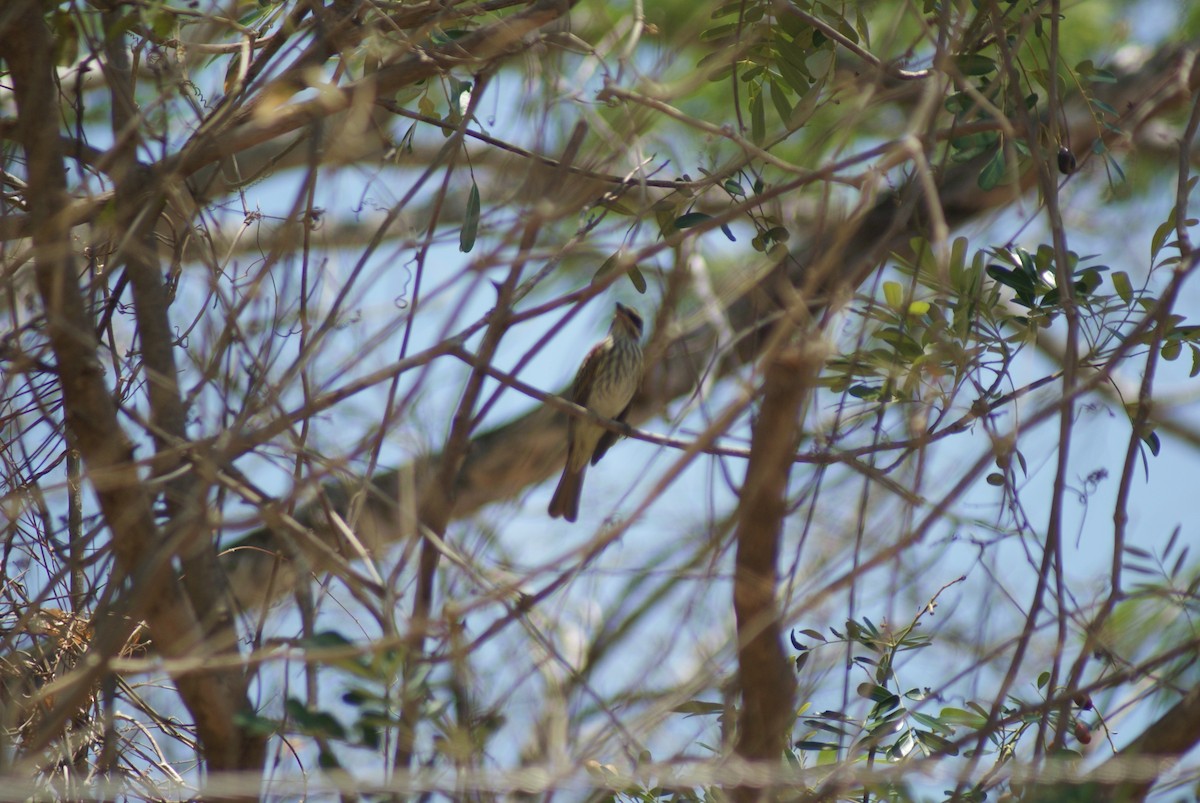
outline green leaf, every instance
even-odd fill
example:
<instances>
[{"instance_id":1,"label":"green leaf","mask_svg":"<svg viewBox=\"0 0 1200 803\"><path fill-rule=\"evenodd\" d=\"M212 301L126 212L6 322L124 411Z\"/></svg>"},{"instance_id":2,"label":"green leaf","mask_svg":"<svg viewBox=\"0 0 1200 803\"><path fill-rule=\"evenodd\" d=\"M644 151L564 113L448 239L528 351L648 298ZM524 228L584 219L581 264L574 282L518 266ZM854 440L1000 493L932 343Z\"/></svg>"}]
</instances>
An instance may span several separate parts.
<instances>
[{"instance_id":1,"label":"green leaf","mask_svg":"<svg viewBox=\"0 0 1200 803\"><path fill-rule=\"evenodd\" d=\"M914 732L918 740L927 748L931 751L942 754L954 756L958 755L958 748L947 740L935 734L919 730L915 730Z\"/></svg>"},{"instance_id":2,"label":"green leaf","mask_svg":"<svg viewBox=\"0 0 1200 803\"><path fill-rule=\"evenodd\" d=\"M811 40L811 33L812 29L803 21L797 17L789 14L783 14L778 19L779 27L790 37L794 40L804 40L806 43ZM737 0L738 4L745 0Z\"/></svg>"},{"instance_id":3,"label":"green leaf","mask_svg":"<svg viewBox=\"0 0 1200 803\"><path fill-rule=\"evenodd\" d=\"M352 646L353 642L344 635L337 631L330 630L317 632L312 636L301 640L297 645L304 649L326 649Z\"/></svg>"},{"instance_id":4,"label":"green leaf","mask_svg":"<svg viewBox=\"0 0 1200 803\"><path fill-rule=\"evenodd\" d=\"M478 227L480 211L480 197L477 185L473 180L463 224L460 234L460 252L467 253L471 251L475 243Z\"/></svg>"},{"instance_id":5,"label":"green leaf","mask_svg":"<svg viewBox=\"0 0 1200 803\"><path fill-rule=\"evenodd\" d=\"M730 61L730 54L725 50L719 49L711 52L699 59L696 66L698 71L708 73L708 80L711 81L727 79L732 72L732 65Z\"/></svg>"},{"instance_id":6,"label":"green leaf","mask_svg":"<svg viewBox=\"0 0 1200 803\"><path fill-rule=\"evenodd\" d=\"M855 44L859 44L859 37L857 32L851 24L840 14L838 10L825 3L818 3L817 5L825 17L832 22L835 29L849 40Z\"/></svg>"},{"instance_id":7,"label":"green leaf","mask_svg":"<svg viewBox=\"0 0 1200 803\"><path fill-rule=\"evenodd\" d=\"M788 98L785 91L778 82L772 80L770 83L770 92L772 101L783 125L787 126L792 115L793 109L792 103Z\"/></svg>"},{"instance_id":8,"label":"green leaf","mask_svg":"<svg viewBox=\"0 0 1200 803\"><path fill-rule=\"evenodd\" d=\"M765 142L765 114L763 98L763 94L761 90L754 94L750 101L751 121L751 139L754 144L760 146Z\"/></svg>"},{"instance_id":9,"label":"green leaf","mask_svg":"<svg viewBox=\"0 0 1200 803\"><path fill-rule=\"evenodd\" d=\"M809 740L802 740L795 743L795 747L800 750L811 751L836 751L838 747L834 744L825 743Z\"/></svg>"},{"instance_id":10,"label":"green leaf","mask_svg":"<svg viewBox=\"0 0 1200 803\"><path fill-rule=\"evenodd\" d=\"M621 253L618 251L605 260L592 277L592 284L597 284L616 268L620 260Z\"/></svg>"},{"instance_id":11,"label":"green leaf","mask_svg":"<svg viewBox=\"0 0 1200 803\"><path fill-rule=\"evenodd\" d=\"M741 12L745 7L743 0L732 0L734 1L721 6L712 12L711 19L716 19L734 13Z\"/></svg>"},{"instance_id":12,"label":"green leaf","mask_svg":"<svg viewBox=\"0 0 1200 803\"><path fill-rule=\"evenodd\" d=\"M712 219L712 216L703 213L695 212L683 214L674 220L674 227L681 230L693 227Z\"/></svg>"},{"instance_id":13,"label":"green leaf","mask_svg":"<svg viewBox=\"0 0 1200 803\"><path fill-rule=\"evenodd\" d=\"M913 710L909 714L915 722L919 723L930 729L930 731L948 736L954 733L953 728L936 718Z\"/></svg>"},{"instance_id":14,"label":"green leaf","mask_svg":"<svg viewBox=\"0 0 1200 803\"><path fill-rule=\"evenodd\" d=\"M746 8L742 18L744 22L749 23L757 22L763 18L765 14L764 8L760 5L753 5Z\"/></svg>"},{"instance_id":15,"label":"green leaf","mask_svg":"<svg viewBox=\"0 0 1200 803\"><path fill-rule=\"evenodd\" d=\"M876 684L864 682L858 685L857 692L860 696L878 703L887 701L896 696L891 691L884 687Z\"/></svg>"},{"instance_id":16,"label":"green leaf","mask_svg":"<svg viewBox=\"0 0 1200 803\"><path fill-rule=\"evenodd\" d=\"M951 249L950 262L950 270L952 275L965 269L967 252L969 247L969 242L968 238L959 236L953 241Z\"/></svg>"},{"instance_id":17,"label":"green leaf","mask_svg":"<svg viewBox=\"0 0 1200 803\"><path fill-rule=\"evenodd\" d=\"M1189 378L1193 378L1200 374L1200 348L1198 348L1194 345L1190 345L1192 352L1192 366L1189 374Z\"/></svg>"},{"instance_id":18,"label":"green leaf","mask_svg":"<svg viewBox=\"0 0 1200 803\"><path fill-rule=\"evenodd\" d=\"M804 93L794 108L791 116L787 122L787 126L790 131L796 130L803 126L811 117L815 111L822 95L822 90L827 76L823 75Z\"/></svg>"},{"instance_id":19,"label":"green leaf","mask_svg":"<svg viewBox=\"0 0 1200 803\"><path fill-rule=\"evenodd\" d=\"M777 69L786 83L799 97L803 98L808 94L811 80L804 71L800 70L797 66L787 59L779 59L776 64ZM789 129L795 127L789 125Z\"/></svg>"},{"instance_id":20,"label":"green leaf","mask_svg":"<svg viewBox=\"0 0 1200 803\"><path fill-rule=\"evenodd\" d=\"M1116 109L1109 104L1092 96L1089 100L1092 105L1104 112L1113 118L1119 118L1120 116Z\"/></svg>"},{"instance_id":21,"label":"green leaf","mask_svg":"<svg viewBox=\"0 0 1200 803\"><path fill-rule=\"evenodd\" d=\"M994 155L981 170L978 180L978 186L985 191L994 189L1003 182L1006 171L1006 163L1003 148L998 148Z\"/></svg>"},{"instance_id":22,"label":"green leaf","mask_svg":"<svg viewBox=\"0 0 1200 803\"><path fill-rule=\"evenodd\" d=\"M987 717L974 712L956 708L943 708L940 713L939 718L944 723L963 725L977 730L985 725L987 721Z\"/></svg>"},{"instance_id":23,"label":"green leaf","mask_svg":"<svg viewBox=\"0 0 1200 803\"><path fill-rule=\"evenodd\" d=\"M348 705L359 707L370 705L385 706L389 703L389 698L372 690L366 689L359 687L352 687L342 694L342 701Z\"/></svg>"},{"instance_id":24,"label":"green leaf","mask_svg":"<svg viewBox=\"0 0 1200 803\"><path fill-rule=\"evenodd\" d=\"M886 302L891 307L895 309L900 309L903 303L904 292L903 288L898 282L892 281L886 281L883 285L883 289Z\"/></svg>"},{"instance_id":25,"label":"green leaf","mask_svg":"<svg viewBox=\"0 0 1200 803\"><path fill-rule=\"evenodd\" d=\"M862 38L863 43L868 49L870 48L869 27L861 5L856 5L856 18L855 27Z\"/></svg>"},{"instance_id":26,"label":"green leaf","mask_svg":"<svg viewBox=\"0 0 1200 803\"><path fill-rule=\"evenodd\" d=\"M830 46L818 49L806 56L805 62L808 69L817 81L822 81L828 77L835 67L836 62L834 48Z\"/></svg>"},{"instance_id":27,"label":"green leaf","mask_svg":"<svg viewBox=\"0 0 1200 803\"><path fill-rule=\"evenodd\" d=\"M974 100L967 92L958 92L947 97L944 103L944 107L947 112L957 115L964 113L974 106Z\"/></svg>"},{"instance_id":28,"label":"green leaf","mask_svg":"<svg viewBox=\"0 0 1200 803\"><path fill-rule=\"evenodd\" d=\"M960 72L967 76L977 76L984 75L996 71L996 64L994 60L988 57L977 54L964 54L955 57L955 63Z\"/></svg>"},{"instance_id":29,"label":"green leaf","mask_svg":"<svg viewBox=\"0 0 1200 803\"><path fill-rule=\"evenodd\" d=\"M237 711L233 717L235 726L252 735L261 736L272 736L279 732L281 726L278 721L245 711Z\"/></svg>"},{"instance_id":30,"label":"green leaf","mask_svg":"<svg viewBox=\"0 0 1200 803\"><path fill-rule=\"evenodd\" d=\"M1152 238L1151 247L1151 260L1154 261L1166 243L1168 236L1176 229L1176 210L1172 208L1172 211L1166 220L1158 226Z\"/></svg>"},{"instance_id":31,"label":"green leaf","mask_svg":"<svg viewBox=\"0 0 1200 803\"><path fill-rule=\"evenodd\" d=\"M955 162L964 163L972 160L988 152L999 141L999 137L993 132L983 132L956 138L950 142L951 157Z\"/></svg>"},{"instance_id":32,"label":"green leaf","mask_svg":"<svg viewBox=\"0 0 1200 803\"><path fill-rule=\"evenodd\" d=\"M1081 77L1093 82L1102 83L1116 83L1116 77L1109 71L1102 69L1096 68L1092 60L1089 59L1079 63L1074 68L1076 73Z\"/></svg>"},{"instance_id":33,"label":"green leaf","mask_svg":"<svg viewBox=\"0 0 1200 803\"><path fill-rule=\"evenodd\" d=\"M604 278L618 267L622 259L622 252L618 251L605 260L593 276L591 282L595 284L601 282ZM647 288L646 280L637 265L633 264L625 269L626 274L639 293L645 293Z\"/></svg>"},{"instance_id":34,"label":"green leaf","mask_svg":"<svg viewBox=\"0 0 1200 803\"><path fill-rule=\"evenodd\" d=\"M762 75L766 72L766 66L758 64L747 69L743 72L739 76L742 81L748 83Z\"/></svg>"},{"instance_id":35,"label":"green leaf","mask_svg":"<svg viewBox=\"0 0 1200 803\"><path fill-rule=\"evenodd\" d=\"M847 728L814 718L804 719L804 724L813 728L836 734L840 736L850 736L851 734Z\"/></svg>"},{"instance_id":36,"label":"green leaf","mask_svg":"<svg viewBox=\"0 0 1200 803\"><path fill-rule=\"evenodd\" d=\"M1160 354L1165 361L1174 361L1181 355L1182 343L1177 340L1172 340L1164 344L1160 350Z\"/></svg>"},{"instance_id":37,"label":"green leaf","mask_svg":"<svg viewBox=\"0 0 1200 803\"><path fill-rule=\"evenodd\" d=\"M637 264L630 266L627 272L628 277L635 288L640 294L645 294L647 290L647 283Z\"/></svg>"},{"instance_id":38,"label":"green leaf","mask_svg":"<svg viewBox=\"0 0 1200 803\"><path fill-rule=\"evenodd\" d=\"M1130 555L1147 560L1151 560L1153 557L1152 553L1147 550L1135 546L1130 544L1128 544L1123 547L1123 552Z\"/></svg>"},{"instance_id":39,"label":"green leaf","mask_svg":"<svg viewBox=\"0 0 1200 803\"><path fill-rule=\"evenodd\" d=\"M712 27L706 30L701 33L699 39L702 42L709 42L715 40L732 36L741 26L736 22L732 22Z\"/></svg>"},{"instance_id":40,"label":"green leaf","mask_svg":"<svg viewBox=\"0 0 1200 803\"><path fill-rule=\"evenodd\" d=\"M1016 294L1019 300L1027 305L1031 305L1036 288L1033 280L1025 271L1014 271L995 264L987 266L987 275L999 283L1011 288Z\"/></svg>"},{"instance_id":41,"label":"green leaf","mask_svg":"<svg viewBox=\"0 0 1200 803\"><path fill-rule=\"evenodd\" d=\"M634 216L638 213L633 209L617 200L613 199L602 199L599 203L600 206L616 214L627 216Z\"/></svg>"},{"instance_id":42,"label":"green leaf","mask_svg":"<svg viewBox=\"0 0 1200 803\"><path fill-rule=\"evenodd\" d=\"M1124 271L1115 271L1112 275L1112 282L1117 293L1122 300L1127 305L1131 305L1133 301L1133 289L1128 274Z\"/></svg>"},{"instance_id":43,"label":"green leaf","mask_svg":"<svg viewBox=\"0 0 1200 803\"><path fill-rule=\"evenodd\" d=\"M295 698L288 698L285 704L285 711L298 730L309 735L318 736L325 736L337 739L344 739L346 735L344 728L332 715L322 711L311 711L302 702Z\"/></svg>"},{"instance_id":44,"label":"green leaf","mask_svg":"<svg viewBox=\"0 0 1200 803\"><path fill-rule=\"evenodd\" d=\"M681 713L689 716L720 714L724 712L726 707L723 703L711 702L699 700L690 700L671 709L673 713Z\"/></svg>"},{"instance_id":45,"label":"green leaf","mask_svg":"<svg viewBox=\"0 0 1200 803\"><path fill-rule=\"evenodd\" d=\"M677 207L667 199L662 199L651 207L660 231L660 236L665 237L669 236L675 228L674 224L677 214Z\"/></svg>"}]
</instances>

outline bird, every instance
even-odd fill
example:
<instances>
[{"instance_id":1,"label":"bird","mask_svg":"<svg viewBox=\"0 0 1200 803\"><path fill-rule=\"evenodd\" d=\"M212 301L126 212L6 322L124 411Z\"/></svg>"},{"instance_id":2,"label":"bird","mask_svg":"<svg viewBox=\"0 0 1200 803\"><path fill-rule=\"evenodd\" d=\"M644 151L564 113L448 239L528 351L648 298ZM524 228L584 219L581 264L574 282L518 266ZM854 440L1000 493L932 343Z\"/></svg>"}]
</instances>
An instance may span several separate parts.
<instances>
[{"instance_id":1,"label":"bird","mask_svg":"<svg viewBox=\"0 0 1200 803\"><path fill-rule=\"evenodd\" d=\"M588 352L578 370L569 394L570 400L602 416L623 422L640 384L643 366L642 335L643 323L638 311L617 302L608 335ZM568 423L568 445L566 462L556 490L548 507L551 518L564 518L569 522L576 522L584 475L589 464L595 465L617 440L618 434L593 422L572 416Z\"/></svg>"}]
</instances>

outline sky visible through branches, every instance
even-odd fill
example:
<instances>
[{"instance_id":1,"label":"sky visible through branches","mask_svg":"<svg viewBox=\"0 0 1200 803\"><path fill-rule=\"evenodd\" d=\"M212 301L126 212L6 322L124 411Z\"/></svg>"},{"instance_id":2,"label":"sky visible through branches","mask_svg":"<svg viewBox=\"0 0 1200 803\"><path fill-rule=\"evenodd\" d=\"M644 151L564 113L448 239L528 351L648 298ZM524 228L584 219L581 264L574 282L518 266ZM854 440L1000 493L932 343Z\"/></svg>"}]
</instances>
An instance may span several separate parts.
<instances>
[{"instance_id":1,"label":"sky visible through branches","mask_svg":"<svg viewBox=\"0 0 1200 803\"><path fill-rule=\"evenodd\" d=\"M654 217L605 216L523 157L466 136L452 168L427 171L456 133L388 115L384 155L310 170L305 159L197 209L171 309L190 439L209 443L262 426L356 381L377 377L360 392L299 420L247 455L211 491L225 548L264 525L263 508L292 515L323 504L333 480L359 488L394 469L400 498L413 480L403 469L442 451L471 369L453 349L393 378L376 374L488 319L513 265L528 257L523 278L547 271L520 301L490 365L547 394L563 391L586 349L606 331L614 300L635 306L665 341L708 321L717 332L716 348L686 355L708 379L637 429L691 443L762 380L762 366L744 365L722 376L715 364L738 347L721 310L761 276L755 227L737 219L638 262L646 293L622 276L582 309L569 300L610 256L662 244ZM638 437L624 439L589 474L577 525L546 517L552 479L450 523L435 591L439 646L427 669L443 697L428 699L422 746L453 757L434 724L451 721L449 699L467 700L490 736L481 766L511 768L528 759L564 767L705 758L727 750L730 724L696 705L734 699L733 529L756 412L742 410L717 440L730 454L701 455L668 484L661 483L681 451ZM933 645L899 655L896 685L929 693L911 709L929 715L974 701L991 706L1034 594L1054 492L1060 420L1050 416L1020 435L1021 465L992 466L944 511L934 506L977 466L1007 451L1006 435L1055 404L1062 385L1050 382L954 435L920 447L900 466L896 451L864 454L858 471L846 461L823 464L813 455L915 437L928 426L937 405L897 399L892 405L822 386L808 400L780 549L782 624L795 637L788 658L813 653L798 675L800 706L867 717L860 684L872 678L858 645L818 643L847 631L846 621L868 619L890 634L916 621ZM249 692L260 716L279 719L298 696L347 723L362 709L346 692L370 686L345 663L322 665L319 684L303 663L314 632L335 631L358 645L407 632L417 558L414 540L385 545L373 562L348 558L362 586L324 574L266 613L245 610L244 633L263 662ZM472 130L541 154L563 154L577 119L600 142L620 141L598 92L638 85L636 77L685 82L695 60L649 44L625 58L613 36L604 59L559 51L480 77ZM1069 624L1068 667L1088 621L1107 596L1118 482L1144 360L1134 360L1076 405L1063 506L1063 619ZM1168 270L1150 273L1152 238L1175 204L1175 177L1130 165L1132 190L1092 158L1060 186L1059 200L1071 250L1161 293ZM1127 542L1135 548L1126 590L1200 541L1193 509L1198 445L1163 429L1160 455L1145 450L1133 474ZM631 134L616 160L584 150L578 165L617 176L641 169L658 180L695 179L722 162L730 144L715 132L682 124ZM8 465L55 469L41 479L46 519L57 532L68 508L59 434L31 404L20 417L4 411ZM900 259L891 259L818 327L831 357L860 347L894 285L911 285ZM145 470L153 453L132 313L118 306L105 339L110 372L122 365L123 416ZM1035 192L952 231L978 249L1052 242ZM1090 747L1088 762L1098 763L1160 714L1144 685L1128 683L1095 699L1107 725ZM68 607L61 596L41 598L63 564L23 511L25 536L8 565L9 598ZM1154 412L1184 434L1200 432L1197 384L1187 350L1180 359L1159 361ZM1060 318L1008 366L989 362L971 381L1008 373L999 391L1026 389L1060 369L1067 327ZM802 188L771 209L789 222L847 213L868 196L867 183L840 178L820 188ZM1188 624L1148 605L1123 614L1125 651L1144 658ZM1029 654L1010 692L1026 701L1041 699L1036 680L1060 646L1053 604L1039 619ZM482 384L475 436L524 415L541 403L489 376ZM295 736L274 742L276 778L289 779L312 766L325 745ZM342 746L341 765L364 778L382 777L391 753L361 745ZM1157 37L1171 4L1154 1L1116 15L1144 41ZM189 76L198 109L221 96L229 75L217 59ZM880 146L884 136L874 128L821 156L845 161ZM182 147L194 130L175 126L169 144L147 143L138 157L153 162ZM561 581L563 587L514 623L513 600ZM926 525L918 542L862 572L858 564ZM69 162L71 191L100 194L110 186ZM647 510L597 556L586 551L651 497ZM480 194L479 239L463 254L472 185ZM87 125L88 144L103 151L115 143L106 118ZM965 383L943 424L966 414L982 389ZM1200 288L1185 282L1174 311L1200 316ZM14 331L38 320L29 308L12 302L2 315ZM703 122L712 109L705 97L682 97L681 114ZM885 193L910 175L908 164L873 175ZM524 254L532 209L547 214L540 239ZM146 699L175 714L178 697L148 688ZM459 346L470 353L484 348L490 330L480 327ZM439 115L463 76L439 83ZM1093 321L1082 324L1084 342L1100 341L1108 330ZM949 787L951 771L921 781L933 793ZM167 758L186 764L195 754L172 743ZM678 275L693 283L685 301L672 294ZM331 137L316 150L361 146ZM1193 756L1175 773L1186 778L1200 769ZM152 82L141 111L156 114ZM307 89L292 101L320 99L322 89ZM89 571L101 583L110 557ZM427 232L431 208L441 216L435 232ZM272 503L251 504L247 487Z\"/></svg>"}]
</instances>

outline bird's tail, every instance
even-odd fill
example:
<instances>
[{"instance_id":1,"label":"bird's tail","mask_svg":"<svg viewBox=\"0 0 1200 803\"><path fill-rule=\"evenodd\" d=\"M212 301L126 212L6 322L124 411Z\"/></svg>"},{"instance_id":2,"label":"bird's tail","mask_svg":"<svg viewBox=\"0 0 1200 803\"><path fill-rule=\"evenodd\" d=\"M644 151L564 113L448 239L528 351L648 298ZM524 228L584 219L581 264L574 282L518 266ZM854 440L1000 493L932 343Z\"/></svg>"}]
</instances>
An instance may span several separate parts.
<instances>
[{"instance_id":1,"label":"bird's tail","mask_svg":"<svg viewBox=\"0 0 1200 803\"><path fill-rule=\"evenodd\" d=\"M553 518L563 517L569 522L575 522L577 518L583 479L586 469L586 465L573 471L569 465L565 467L548 508L549 515Z\"/></svg>"}]
</instances>

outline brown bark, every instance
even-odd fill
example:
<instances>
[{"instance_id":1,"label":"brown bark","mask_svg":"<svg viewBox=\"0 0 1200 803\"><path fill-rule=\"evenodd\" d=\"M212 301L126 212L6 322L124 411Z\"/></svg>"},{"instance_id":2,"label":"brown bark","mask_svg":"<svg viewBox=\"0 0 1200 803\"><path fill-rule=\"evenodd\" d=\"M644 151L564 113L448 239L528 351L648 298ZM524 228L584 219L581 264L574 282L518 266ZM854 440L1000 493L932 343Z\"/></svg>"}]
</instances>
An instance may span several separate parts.
<instances>
[{"instance_id":1,"label":"brown bark","mask_svg":"<svg viewBox=\"0 0 1200 803\"><path fill-rule=\"evenodd\" d=\"M133 577L134 599L130 601L131 618L112 617L98 630L91 654L111 657L119 652L143 612L149 623L153 639L166 656L191 656L202 643L192 608L176 582L151 512L151 503L133 461L132 444L119 425L116 406L108 391L72 256L69 219L62 213L68 206L63 155L56 128L58 112L51 39L38 1L18 0L6 7L0 22L0 55L9 67L18 110L17 138L25 154L29 188L27 197L32 234L36 280L45 311L48 337L56 360L68 439L78 450L110 531L119 571ZM196 722L210 770L261 767L265 754L260 743L244 739L234 723L234 714L247 705L245 699L216 676L194 673L176 677L180 694ZM59 723L73 712L95 683L85 680L63 695L43 725L43 734L55 732ZM85 671L93 680L104 671L102 662Z\"/></svg>"},{"instance_id":2,"label":"brown bark","mask_svg":"<svg viewBox=\"0 0 1200 803\"><path fill-rule=\"evenodd\" d=\"M799 435L800 411L819 361L805 354L803 345L792 345L767 363L762 405L753 427L750 455L738 509L736 537L737 546L733 593L738 637L738 680L742 702L735 745L736 755L748 762L777 765L782 757L794 715L796 681L784 651L776 595L779 542L787 505L787 487ZM741 785L732 791L735 801L757 800L764 790Z\"/></svg>"}]
</instances>

